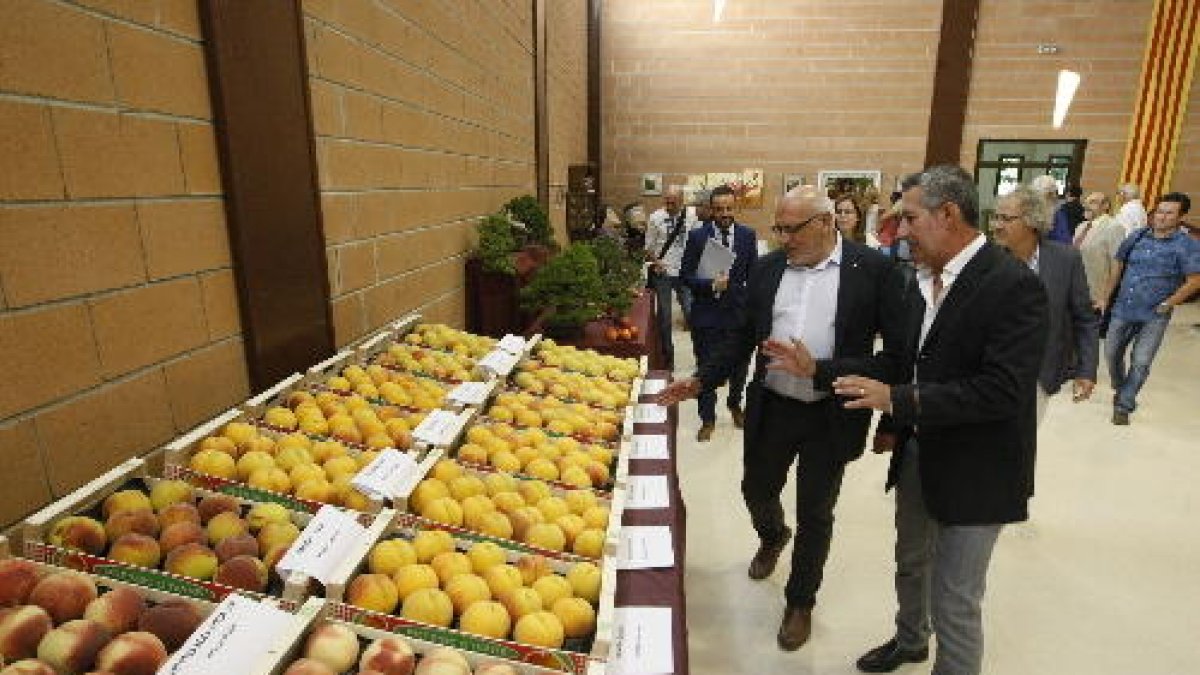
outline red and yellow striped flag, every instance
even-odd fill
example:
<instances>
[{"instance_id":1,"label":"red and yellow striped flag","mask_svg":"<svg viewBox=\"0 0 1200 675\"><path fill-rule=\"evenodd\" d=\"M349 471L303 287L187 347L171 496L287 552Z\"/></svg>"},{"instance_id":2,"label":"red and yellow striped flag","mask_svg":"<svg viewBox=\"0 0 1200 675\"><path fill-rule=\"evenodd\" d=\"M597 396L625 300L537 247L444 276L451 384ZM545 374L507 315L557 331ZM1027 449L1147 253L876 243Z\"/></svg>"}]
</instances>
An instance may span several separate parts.
<instances>
[{"instance_id":1,"label":"red and yellow striped flag","mask_svg":"<svg viewBox=\"0 0 1200 675\"><path fill-rule=\"evenodd\" d=\"M1156 0L1148 30L1142 72L1121 175L1121 183L1135 183L1142 188L1145 204L1152 205L1157 197L1167 191L1174 169L1176 150L1187 105L1200 41L1200 3L1195 0Z\"/></svg>"}]
</instances>

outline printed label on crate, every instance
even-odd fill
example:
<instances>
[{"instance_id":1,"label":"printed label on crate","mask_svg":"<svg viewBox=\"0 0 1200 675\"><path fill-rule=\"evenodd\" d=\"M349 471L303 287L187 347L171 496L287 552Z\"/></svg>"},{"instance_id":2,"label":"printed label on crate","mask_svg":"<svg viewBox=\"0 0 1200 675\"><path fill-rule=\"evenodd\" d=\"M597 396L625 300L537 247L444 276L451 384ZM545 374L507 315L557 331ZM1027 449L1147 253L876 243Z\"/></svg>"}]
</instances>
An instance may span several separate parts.
<instances>
[{"instance_id":1,"label":"printed label on crate","mask_svg":"<svg viewBox=\"0 0 1200 675\"><path fill-rule=\"evenodd\" d=\"M418 476L418 465L410 455L390 448L385 450L352 478L351 484L365 494L374 499L396 498L403 494Z\"/></svg>"},{"instance_id":2,"label":"printed label on crate","mask_svg":"<svg viewBox=\"0 0 1200 675\"><path fill-rule=\"evenodd\" d=\"M223 600L183 645L157 672L161 674L178 675L249 672L248 655L263 654L280 639L294 620L294 616L275 608L235 594Z\"/></svg>"},{"instance_id":3,"label":"printed label on crate","mask_svg":"<svg viewBox=\"0 0 1200 675\"><path fill-rule=\"evenodd\" d=\"M452 402L464 405L482 405L486 400L492 389L492 385L488 382L464 382L451 389L446 398Z\"/></svg>"},{"instance_id":4,"label":"printed label on crate","mask_svg":"<svg viewBox=\"0 0 1200 675\"><path fill-rule=\"evenodd\" d=\"M466 411L460 414L444 410L432 410L413 431L412 436L414 440L432 445L450 445L471 415Z\"/></svg>"},{"instance_id":5,"label":"printed label on crate","mask_svg":"<svg viewBox=\"0 0 1200 675\"><path fill-rule=\"evenodd\" d=\"M336 619L424 641L544 668L581 675L587 670L587 657L583 654L547 649L504 640L492 639L429 625L396 616L376 613L341 603L332 603L332 615Z\"/></svg>"},{"instance_id":6,"label":"printed label on crate","mask_svg":"<svg viewBox=\"0 0 1200 675\"><path fill-rule=\"evenodd\" d=\"M655 379L657 380L645 380L641 388L640 393L642 395L651 396L659 393L667 386L667 380Z\"/></svg>"},{"instance_id":7,"label":"printed label on crate","mask_svg":"<svg viewBox=\"0 0 1200 675\"><path fill-rule=\"evenodd\" d=\"M520 355L511 353L502 349L495 349L487 354L477 362L477 365L494 373L499 376L508 376L520 360Z\"/></svg>"},{"instance_id":8,"label":"printed label on crate","mask_svg":"<svg viewBox=\"0 0 1200 675\"><path fill-rule=\"evenodd\" d=\"M523 353L527 342L523 337L512 334L507 334L497 343L496 347L512 354L519 355Z\"/></svg>"},{"instance_id":9,"label":"printed label on crate","mask_svg":"<svg viewBox=\"0 0 1200 675\"><path fill-rule=\"evenodd\" d=\"M667 407L655 404L638 404L634 409L634 415L633 419L635 423L645 423L652 424L665 423L667 420Z\"/></svg>"},{"instance_id":10,"label":"printed label on crate","mask_svg":"<svg viewBox=\"0 0 1200 675\"><path fill-rule=\"evenodd\" d=\"M365 537L367 531L352 514L332 506L325 506L320 509L275 567L281 577L286 577L293 572L301 572L324 583L328 583L336 567L347 557L358 541Z\"/></svg>"},{"instance_id":11,"label":"printed label on crate","mask_svg":"<svg viewBox=\"0 0 1200 675\"><path fill-rule=\"evenodd\" d=\"M656 434L652 435L633 435L630 455L630 459L666 460L670 458L667 435Z\"/></svg>"}]
</instances>

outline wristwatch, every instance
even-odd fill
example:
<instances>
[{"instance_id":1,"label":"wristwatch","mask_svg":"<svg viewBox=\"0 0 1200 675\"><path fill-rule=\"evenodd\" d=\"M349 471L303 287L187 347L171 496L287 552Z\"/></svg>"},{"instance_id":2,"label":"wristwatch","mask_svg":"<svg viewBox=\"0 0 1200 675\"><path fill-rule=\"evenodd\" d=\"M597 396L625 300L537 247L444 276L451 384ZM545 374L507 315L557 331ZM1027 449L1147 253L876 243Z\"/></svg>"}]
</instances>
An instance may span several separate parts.
<instances>
[{"instance_id":1,"label":"wristwatch","mask_svg":"<svg viewBox=\"0 0 1200 675\"><path fill-rule=\"evenodd\" d=\"M1173 306L1165 302L1163 302L1156 306L1155 313L1161 316L1164 315L1169 315L1173 310Z\"/></svg>"}]
</instances>

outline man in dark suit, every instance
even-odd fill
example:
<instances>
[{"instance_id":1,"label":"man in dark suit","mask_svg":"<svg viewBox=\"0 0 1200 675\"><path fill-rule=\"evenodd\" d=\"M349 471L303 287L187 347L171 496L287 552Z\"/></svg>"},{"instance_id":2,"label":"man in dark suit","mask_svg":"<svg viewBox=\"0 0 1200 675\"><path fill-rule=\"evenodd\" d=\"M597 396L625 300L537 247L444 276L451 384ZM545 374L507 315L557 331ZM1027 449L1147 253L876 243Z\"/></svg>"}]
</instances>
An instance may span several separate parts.
<instances>
[{"instance_id":1,"label":"man in dark suit","mask_svg":"<svg viewBox=\"0 0 1200 675\"><path fill-rule=\"evenodd\" d=\"M757 256L757 238L753 229L734 222L735 193L726 186L719 186L710 193L710 213L712 220L692 230L688 235L679 274L692 291L693 301L690 319L695 360L700 367L712 360L719 345L728 338L740 321L745 309L749 272ZM713 278L700 275L698 268L705 248L711 239L735 254L731 268ZM746 379L748 361L744 359L729 373L729 392L727 401L735 426L741 428L744 424L744 415L741 403ZM702 442L710 440L715 428L716 414L716 385L702 389L698 398L699 415L702 423L696 439Z\"/></svg>"},{"instance_id":2,"label":"man in dark suit","mask_svg":"<svg viewBox=\"0 0 1200 675\"><path fill-rule=\"evenodd\" d=\"M843 376L834 381L834 393L851 398L846 407L857 410L872 409L886 412L876 449L894 448L887 486L897 485L896 592L899 606L894 637L861 657L856 664L863 672L890 672L904 663L927 660L930 632L938 634L934 674L968 675L981 672L983 649L981 607L990 555L1003 524L1025 520L1036 444L1036 390L1049 324L1046 295L1041 282L1027 266L988 241L978 229L978 199L972 176L957 166L934 167L904 182L901 235L908 237L919 269L916 286L910 288L904 374L892 385L873 377Z\"/></svg>"},{"instance_id":3,"label":"man in dark suit","mask_svg":"<svg viewBox=\"0 0 1200 675\"><path fill-rule=\"evenodd\" d=\"M862 454L871 417L870 410L845 410L831 394L832 379L847 373L866 373L889 381L901 364L903 276L884 255L841 237L833 223L833 203L811 187L791 190L780 202L773 227L782 247L756 263L749 282L747 310L715 357L702 363L696 377L671 384L657 399L668 406L721 383L761 345L748 397L741 491L761 543L749 567L749 577L759 580L770 575L790 536L780 498L793 460L797 465L797 534L785 593L787 605L777 638L782 649L795 650L807 642L811 629L811 615L830 545L835 507L846 463ZM767 362L781 350L798 353L796 374L786 372ZM873 357L875 336L883 333L884 351Z\"/></svg>"},{"instance_id":4,"label":"man in dark suit","mask_svg":"<svg viewBox=\"0 0 1200 675\"><path fill-rule=\"evenodd\" d=\"M1043 203L1032 190L1022 185L999 199L991 219L995 242L1006 248L1039 276L1047 293L1049 320L1047 347L1039 376L1038 395L1038 424L1043 419L1048 397L1055 395L1068 380L1073 380L1073 401L1078 402L1089 398L1095 386L1099 352L1099 336L1098 319L1093 309L1081 253L1070 246L1045 238L1051 224Z\"/></svg>"}]
</instances>

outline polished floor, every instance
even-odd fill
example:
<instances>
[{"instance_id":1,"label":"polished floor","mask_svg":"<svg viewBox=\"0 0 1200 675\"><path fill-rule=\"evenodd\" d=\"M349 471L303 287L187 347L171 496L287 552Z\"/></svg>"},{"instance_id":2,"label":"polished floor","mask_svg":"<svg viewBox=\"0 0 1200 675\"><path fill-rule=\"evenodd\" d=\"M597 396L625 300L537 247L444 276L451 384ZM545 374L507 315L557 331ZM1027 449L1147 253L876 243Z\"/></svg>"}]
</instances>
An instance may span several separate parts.
<instances>
[{"instance_id":1,"label":"polished floor","mask_svg":"<svg viewBox=\"0 0 1200 675\"><path fill-rule=\"evenodd\" d=\"M1065 394L1052 398L1040 435L1037 494L1030 523L1005 528L994 554L984 607L987 644L984 672L994 675L1180 675L1200 673L1200 481L1200 329L1200 305L1178 310L1130 427L1109 424L1111 391L1103 374L1092 400L1074 405ZM694 401L681 404L679 470L688 516L687 595L691 673L699 674L856 674L853 662L863 651L891 637L895 602L892 587L893 499L882 491L887 458L869 453L849 466L839 503L833 545L816 611L812 640L797 652L785 653L776 646L775 634L783 608L790 547L771 578L755 583L745 573L757 542L739 495L741 436L723 411L711 443L694 442L698 422ZM688 334L676 331L678 374L690 374L693 365ZM904 666L897 673L929 673L929 664ZM794 504L783 500L794 525ZM784 494L794 495L794 475Z\"/></svg>"}]
</instances>

